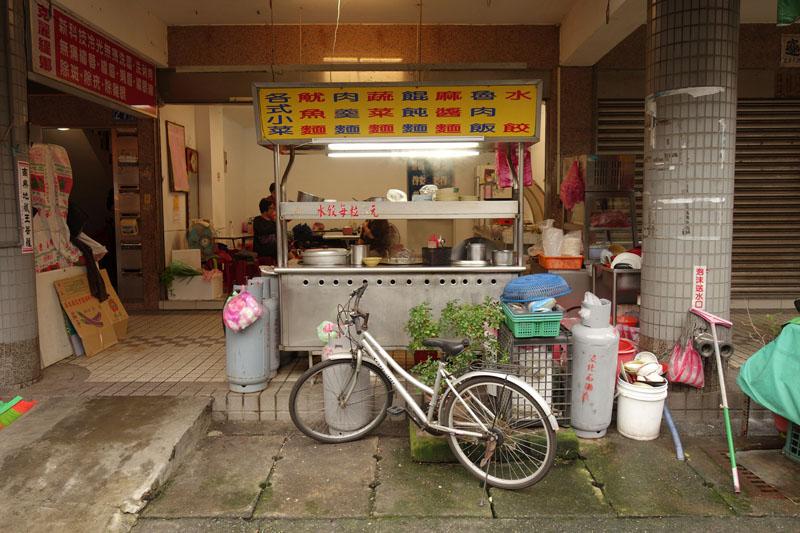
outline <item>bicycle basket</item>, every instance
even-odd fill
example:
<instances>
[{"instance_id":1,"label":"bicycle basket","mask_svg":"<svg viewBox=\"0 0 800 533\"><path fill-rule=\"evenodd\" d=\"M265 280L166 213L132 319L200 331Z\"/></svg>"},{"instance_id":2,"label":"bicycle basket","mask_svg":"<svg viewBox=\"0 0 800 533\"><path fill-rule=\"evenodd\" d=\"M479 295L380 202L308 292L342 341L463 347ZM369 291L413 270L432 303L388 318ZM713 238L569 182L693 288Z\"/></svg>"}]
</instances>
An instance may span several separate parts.
<instances>
[{"instance_id":1,"label":"bicycle basket","mask_svg":"<svg viewBox=\"0 0 800 533\"><path fill-rule=\"evenodd\" d=\"M506 285L500 300L504 302L527 302L543 298L563 296L571 292L571 288L562 277L556 274L545 273L521 276L510 281Z\"/></svg>"}]
</instances>

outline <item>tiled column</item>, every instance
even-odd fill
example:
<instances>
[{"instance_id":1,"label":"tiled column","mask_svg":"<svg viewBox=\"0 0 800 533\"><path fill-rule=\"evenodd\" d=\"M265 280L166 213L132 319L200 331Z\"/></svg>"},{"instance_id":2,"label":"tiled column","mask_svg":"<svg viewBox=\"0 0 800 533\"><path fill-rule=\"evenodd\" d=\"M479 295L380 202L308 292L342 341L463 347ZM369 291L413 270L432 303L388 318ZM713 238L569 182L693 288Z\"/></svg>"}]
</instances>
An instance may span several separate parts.
<instances>
[{"instance_id":1,"label":"tiled column","mask_svg":"<svg viewBox=\"0 0 800 533\"><path fill-rule=\"evenodd\" d=\"M647 12L645 160L641 326L641 346L660 354L668 349L678 337L687 310L698 301L695 290L695 266L707 266L708 274L702 282L707 311L727 318L730 302L731 257L739 13L739 0L649 0Z\"/></svg>"},{"instance_id":2,"label":"tiled column","mask_svg":"<svg viewBox=\"0 0 800 533\"><path fill-rule=\"evenodd\" d=\"M2 40L2 52L0 61L0 135L10 134L0 145L0 387L22 387L38 379L40 371L33 254L22 254L20 243L20 223L18 208L16 160L10 146L15 147L18 159L27 160L27 95L26 86L27 70L25 46L25 23L22 0L3 2L0 36Z\"/></svg>"}]
</instances>

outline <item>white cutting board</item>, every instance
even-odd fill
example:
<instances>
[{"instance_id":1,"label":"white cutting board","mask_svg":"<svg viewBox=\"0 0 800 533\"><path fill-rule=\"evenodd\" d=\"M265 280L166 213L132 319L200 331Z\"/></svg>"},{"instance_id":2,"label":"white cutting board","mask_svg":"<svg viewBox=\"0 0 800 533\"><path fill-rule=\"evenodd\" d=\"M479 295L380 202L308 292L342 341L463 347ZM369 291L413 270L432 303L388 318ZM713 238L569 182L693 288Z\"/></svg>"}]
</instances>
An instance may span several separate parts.
<instances>
[{"instance_id":1,"label":"white cutting board","mask_svg":"<svg viewBox=\"0 0 800 533\"><path fill-rule=\"evenodd\" d=\"M73 266L68 268L39 273L36 274L37 309L39 330L39 340L42 368L49 366L73 354L73 348L67 330L60 301L54 283L60 280L81 275L86 273L86 268L82 266Z\"/></svg>"}]
</instances>

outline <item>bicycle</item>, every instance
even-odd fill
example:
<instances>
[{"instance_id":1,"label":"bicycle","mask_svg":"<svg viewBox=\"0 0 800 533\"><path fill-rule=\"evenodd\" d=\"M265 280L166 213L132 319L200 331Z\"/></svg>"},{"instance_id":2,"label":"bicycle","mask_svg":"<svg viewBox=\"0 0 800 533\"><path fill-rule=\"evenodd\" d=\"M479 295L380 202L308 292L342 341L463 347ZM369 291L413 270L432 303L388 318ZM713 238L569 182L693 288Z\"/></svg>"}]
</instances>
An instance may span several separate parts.
<instances>
[{"instance_id":1,"label":"bicycle","mask_svg":"<svg viewBox=\"0 0 800 533\"><path fill-rule=\"evenodd\" d=\"M504 489L521 489L536 483L546 475L554 462L558 424L549 407L538 392L518 377L494 368L481 368L478 363L460 372L448 372L445 368L446 357L457 355L469 346L469 340L454 342L438 339L428 339L422 344L442 351L433 388L423 384L403 369L368 331L369 313L359 310L359 303L367 287L366 283L351 293L346 304L338 309L338 322L341 334L350 341L350 350L335 354L308 369L294 385L289 398L289 410L293 422L302 433L323 443L340 443L359 439L378 427L387 415L405 414L419 427L431 433L446 435L449 446L460 463L485 484ZM419 405L399 381L397 374L431 397L428 404ZM408 407L392 405L395 391Z\"/></svg>"}]
</instances>

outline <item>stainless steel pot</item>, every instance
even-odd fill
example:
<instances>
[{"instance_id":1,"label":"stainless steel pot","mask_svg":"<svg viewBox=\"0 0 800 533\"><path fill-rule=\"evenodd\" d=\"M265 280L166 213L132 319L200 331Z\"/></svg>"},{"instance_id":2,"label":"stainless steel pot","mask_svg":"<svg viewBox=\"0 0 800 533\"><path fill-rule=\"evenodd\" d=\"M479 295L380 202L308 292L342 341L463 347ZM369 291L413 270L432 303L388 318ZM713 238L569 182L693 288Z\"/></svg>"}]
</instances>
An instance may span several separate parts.
<instances>
[{"instance_id":1,"label":"stainless steel pot","mask_svg":"<svg viewBox=\"0 0 800 533\"><path fill-rule=\"evenodd\" d=\"M298 191L297 202L323 202L324 198L302 191Z\"/></svg>"},{"instance_id":2,"label":"stainless steel pot","mask_svg":"<svg viewBox=\"0 0 800 533\"><path fill-rule=\"evenodd\" d=\"M348 250L340 248L330 248L328 249L310 249L305 251L302 256L302 261L305 266L332 266L345 265L349 254Z\"/></svg>"},{"instance_id":3,"label":"stainless steel pot","mask_svg":"<svg viewBox=\"0 0 800 533\"><path fill-rule=\"evenodd\" d=\"M486 259L485 255L486 253L486 245L482 243L469 243L467 246L467 259L471 261L482 261Z\"/></svg>"},{"instance_id":4,"label":"stainless steel pot","mask_svg":"<svg viewBox=\"0 0 800 533\"><path fill-rule=\"evenodd\" d=\"M494 250L492 253L492 262L494 266L513 266L514 262L514 252L510 250Z\"/></svg>"},{"instance_id":5,"label":"stainless steel pot","mask_svg":"<svg viewBox=\"0 0 800 533\"><path fill-rule=\"evenodd\" d=\"M365 245L354 244L350 246L350 264L354 266L361 266L363 258L368 256L369 246Z\"/></svg>"}]
</instances>

